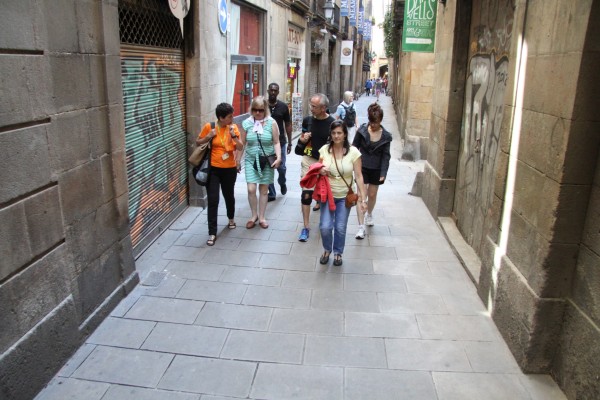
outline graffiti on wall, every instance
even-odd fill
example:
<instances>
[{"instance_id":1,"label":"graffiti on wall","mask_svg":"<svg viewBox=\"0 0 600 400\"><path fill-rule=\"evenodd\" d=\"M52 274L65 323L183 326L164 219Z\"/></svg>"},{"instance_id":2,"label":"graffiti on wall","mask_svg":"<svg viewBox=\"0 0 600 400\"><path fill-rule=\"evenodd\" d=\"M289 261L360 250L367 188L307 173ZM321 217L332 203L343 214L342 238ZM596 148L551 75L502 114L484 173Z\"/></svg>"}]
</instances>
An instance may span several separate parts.
<instances>
[{"instance_id":1,"label":"graffiti on wall","mask_svg":"<svg viewBox=\"0 0 600 400\"><path fill-rule=\"evenodd\" d=\"M504 97L507 85L508 75L508 58L504 57L497 61L494 53L487 55L477 55L470 60L469 73L466 81L464 124L462 148L462 153L465 157L464 160L462 185L470 187L469 196L478 201L482 208L487 208L492 200L494 180L493 173L499 146L500 134L504 105Z\"/></svg>"},{"instance_id":2,"label":"graffiti on wall","mask_svg":"<svg viewBox=\"0 0 600 400\"><path fill-rule=\"evenodd\" d=\"M129 188L129 220L132 242L135 247L154 225L165 217L187 198L186 188L187 184L185 158L186 148L183 91L183 70L168 55L144 54L137 53L134 55L122 54L122 85L123 89L127 172Z\"/></svg>"},{"instance_id":3,"label":"graffiti on wall","mask_svg":"<svg viewBox=\"0 0 600 400\"><path fill-rule=\"evenodd\" d=\"M473 6L472 25L470 38L469 61L465 86L465 101L455 203L455 212L458 218L461 231L469 243L477 249L483 237L486 223L493 201L496 172L499 150L506 92L509 75L509 57L514 17L514 6L512 0L494 0L487 2L476 2Z\"/></svg>"}]
</instances>

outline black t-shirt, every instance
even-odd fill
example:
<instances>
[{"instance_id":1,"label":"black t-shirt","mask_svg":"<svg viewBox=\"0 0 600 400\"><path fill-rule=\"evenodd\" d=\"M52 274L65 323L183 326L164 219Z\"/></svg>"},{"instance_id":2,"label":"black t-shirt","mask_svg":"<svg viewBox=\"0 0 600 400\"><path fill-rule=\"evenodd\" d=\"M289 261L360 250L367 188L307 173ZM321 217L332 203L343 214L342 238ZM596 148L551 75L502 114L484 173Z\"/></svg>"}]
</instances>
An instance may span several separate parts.
<instances>
[{"instance_id":1,"label":"black t-shirt","mask_svg":"<svg viewBox=\"0 0 600 400\"><path fill-rule=\"evenodd\" d=\"M311 157L312 157L318 160L320 156L319 153L320 148L327 143L329 136L331 123L336 120L330 115L326 119L320 120L310 116L304 118L302 124L302 132L311 132L311 142L312 148Z\"/></svg>"},{"instance_id":2,"label":"black t-shirt","mask_svg":"<svg viewBox=\"0 0 600 400\"><path fill-rule=\"evenodd\" d=\"M285 124L291 122L290 116L289 109L286 103L278 100L274 106L269 105L271 113L271 117L276 121L279 129L280 137L280 144L285 144L287 141L287 134L285 130Z\"/></svg>"}]
</instances>

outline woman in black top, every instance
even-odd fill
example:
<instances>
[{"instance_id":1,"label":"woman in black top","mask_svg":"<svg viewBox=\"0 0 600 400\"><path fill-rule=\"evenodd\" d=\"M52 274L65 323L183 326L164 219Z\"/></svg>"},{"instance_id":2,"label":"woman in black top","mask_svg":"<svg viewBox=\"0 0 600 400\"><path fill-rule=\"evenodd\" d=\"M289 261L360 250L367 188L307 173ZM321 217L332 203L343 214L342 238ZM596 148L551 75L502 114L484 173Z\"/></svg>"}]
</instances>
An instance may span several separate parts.
<instances>
[{"instance_id":1,"label":"woman in black top","mask_svg":"<svg viewBox=\"0 0 600 400\"><path fill-rule=\"evenodd\" d=\"M365 230L364 225L370 226L374 225L372 214L376 202L379 185L382 185L385 181L389 166L390 156L390 145L392 140L392 136L381 124L383 117L383 111L378 103L373 103L368 108L368 124L364 124L359 127L355 135L352 145L358 148L361 153L362 165L362 173L367 192L368 202L367 212L363 214L361 209L357 207L357 212L359 225L359 229L356 235L356 239L363 239L365 236Z\"/></svg>"}]
</instances>

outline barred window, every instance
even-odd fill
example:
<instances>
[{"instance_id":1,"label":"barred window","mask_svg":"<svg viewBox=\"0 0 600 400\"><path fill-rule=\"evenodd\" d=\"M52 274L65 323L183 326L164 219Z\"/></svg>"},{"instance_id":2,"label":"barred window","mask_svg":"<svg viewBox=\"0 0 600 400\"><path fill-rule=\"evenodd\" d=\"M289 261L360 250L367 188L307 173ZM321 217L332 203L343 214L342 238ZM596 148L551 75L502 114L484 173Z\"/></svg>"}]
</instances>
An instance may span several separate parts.
<instances>
[{"instance_id":1,"label":"barred window","mask_svg":"<svg viewBox=\"0 0 600 400\"><path fill-rule=\"evenodd\" d=\"M120 0L118 5L119 15L119 31L121 43L178 49L183 49L183 40L178 19L173 15L169 9L168 2L163 0Z\"/></svg>"}]
</instances>

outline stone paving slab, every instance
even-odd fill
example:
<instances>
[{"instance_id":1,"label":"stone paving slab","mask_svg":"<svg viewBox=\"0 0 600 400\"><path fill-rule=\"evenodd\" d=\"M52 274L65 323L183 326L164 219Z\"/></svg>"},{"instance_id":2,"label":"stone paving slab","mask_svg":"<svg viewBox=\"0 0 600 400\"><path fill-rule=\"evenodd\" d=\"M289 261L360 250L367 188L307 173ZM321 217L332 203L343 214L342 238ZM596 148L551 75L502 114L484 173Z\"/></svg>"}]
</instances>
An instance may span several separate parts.
<instances>
[{"instance_id":1,"label":"stone paving slab","mask_svg":"<svg viewBox=\"0 0 600 400\"><path fill-rule=\"evenodd\" d=\"M374 216L376 225L368 228L364 241L353 238L358 227L355 209L351 210L342 267L318 264L322 248L318 226L320 212L311 212L310 240L304 244L297 240L303 225L300 209L300 158L294 154L288 155L288 193L267 204L268 229L244 229L250 215L243 172L235 185L237 229L229 230L222 200L219 209L218 239L214 247L207 247L206 209L188 208L135 262L142 284L153 275L158 286L138 285L87 340L38 397L43 400L81 399L86 400L297 400L479 400L483 399L538 400L562 400L566 399L550 376L523 374L495 326L464 269L420 198L409 195L416 173L423 170L423 163L399 161L402 147L390 98L383 96L380 100L385 114L383 123L394 135L388 180L380 189ZM366 107L376 99L364 97L356 101L359 121L366 121Z\"/></svg>"}]
</instances>

